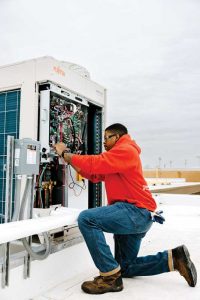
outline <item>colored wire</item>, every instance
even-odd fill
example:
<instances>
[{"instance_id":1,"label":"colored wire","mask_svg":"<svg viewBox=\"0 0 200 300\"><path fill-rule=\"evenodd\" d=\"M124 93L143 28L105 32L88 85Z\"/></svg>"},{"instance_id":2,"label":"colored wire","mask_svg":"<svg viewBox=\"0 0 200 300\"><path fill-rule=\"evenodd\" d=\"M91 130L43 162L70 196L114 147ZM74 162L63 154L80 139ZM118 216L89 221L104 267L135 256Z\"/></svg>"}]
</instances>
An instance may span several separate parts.
<instances>
[{"instance_id":1,"label":"colored wire","mask_svg":"<svg viewBox=\"0 0 200 300\"><path fill-rule=\"evenodd\" d=\"M74 191L74 195L77 197L81 195L79 194L83 193L81 192L86 189L86 186L84 178L82 181L83 183L82 187L80 184L78 184L75 182L71 172L71 167L69 164L69 173L72 181L68 184L68 187ZM75 189L76 186L80 188L80 193L79 191L78 195Z\"/></svg>"}]
</instances>

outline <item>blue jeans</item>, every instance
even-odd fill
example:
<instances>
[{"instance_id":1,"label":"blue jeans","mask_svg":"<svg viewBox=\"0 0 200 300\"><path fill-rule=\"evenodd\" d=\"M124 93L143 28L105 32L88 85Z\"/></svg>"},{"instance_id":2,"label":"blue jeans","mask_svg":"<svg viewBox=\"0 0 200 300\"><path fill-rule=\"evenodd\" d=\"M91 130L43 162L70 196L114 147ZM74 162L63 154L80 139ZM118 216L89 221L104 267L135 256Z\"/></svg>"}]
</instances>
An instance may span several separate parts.
<instances>
[{"instance_id":1,"label":"blue jeans","mask_svg":"<svg viewBox=\"0 0 200 300\"><path fill-rule=\"evenodd\" d=\"M79 228L84 238L93 260L97 268L103 273L109 272L121 266L121 272L123 277L144 276L160 274L160 273L169 272L168 259L168 251L159 252L155 255L150 255L142 257L137 257L142 239L150 228L153 222L152 221L150 212L146 209L137 207L132 204L125 202L117 202L112 205L89 209L81 212L78 218L78 222ZM105 237L103 232L113 233L115 242L115 259L113 256L110 249L106 242Z\"/></svg>"}]
</instances>

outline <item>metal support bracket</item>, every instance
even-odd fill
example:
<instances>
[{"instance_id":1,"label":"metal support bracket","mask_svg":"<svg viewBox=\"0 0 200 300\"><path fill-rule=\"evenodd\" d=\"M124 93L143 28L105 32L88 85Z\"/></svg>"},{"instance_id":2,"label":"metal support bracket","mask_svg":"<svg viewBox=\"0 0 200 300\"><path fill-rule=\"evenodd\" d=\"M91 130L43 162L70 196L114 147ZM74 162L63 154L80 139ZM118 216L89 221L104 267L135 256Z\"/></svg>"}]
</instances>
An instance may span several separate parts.
<instances>
[{"instance_id":1,"label":"metal support bracket","mask_svg":"<svg viewBox=\"0 0 200 300\"><path fill-rule=\"evenodd\" d=\"M24 279L26 279L30 277L31 260L30 254L28 253L27 253L24 258ZM33 212L34 196L34 175L30 177L31 181L31 192L30 196L31 198L30 203L30 207L28 207L29 218L32 219L33 217ZM30 248L32 244L32 236L28 237L28 241Z\"/></svg>"},{"instance_id":2,"label":"metal support bracket","mask_svg":"<svg viewBox=\"0 0 200 300\"><path fill-rule=\"evenodd\" d=\"M13 177L13 173L14 153L14 137L12 136L8 136L7 139L7 152L6 173L6 185L5 206L5 223L11 221L12 209L12 203ZM9 281L10 261L10 243L6 243L4 246L3 244L4 250L2 269L2 287L4 288L9 285Z\"/></svg>"}]
</instances>

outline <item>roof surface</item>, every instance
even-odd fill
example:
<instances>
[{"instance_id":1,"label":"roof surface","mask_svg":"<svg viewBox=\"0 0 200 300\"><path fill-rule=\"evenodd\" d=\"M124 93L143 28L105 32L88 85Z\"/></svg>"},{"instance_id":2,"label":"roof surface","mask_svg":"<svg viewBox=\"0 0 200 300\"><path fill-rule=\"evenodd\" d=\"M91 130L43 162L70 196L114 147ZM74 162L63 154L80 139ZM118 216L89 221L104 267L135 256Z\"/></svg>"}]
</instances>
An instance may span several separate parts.
<instances>
[{"instance_id":1,"label":"roof surface","mask_svg":"<svg viewBox=\"0 0 200 300\"><path fill-rule=\"evenodd\" d=\"M87 249L84 243L73 247L80 247L80 256L87 260L88 258L88 265L81 269L77 269L77 275L67 280L63 278L63 282L37 297L31 300L63 300L92 299L99 297L98 299L141 300L164 300L168 299L185 300L200 300L200 283L194 288L189 287L184 278L180 276L178 272L171 272L155 276L143 277L138 277L127 279L123 279L124 285L124 291L117 293L109 293L98 296L85 294L80 287L82 282L86 280L91 280L93 277L99 275L91 260ZM196 266L198 273L200 270L200 256L199 252L200 246L200 196L182 195L171 195L161 194L156 196L156 198L159 208L163 210L166 221L163 226L155 222L143 241L139 255L147 255L152 254L184 244L188 247L192 259ZM113 241L112 236L108 234L106 238L113 248Z\"/></svg>"}]
</instances>

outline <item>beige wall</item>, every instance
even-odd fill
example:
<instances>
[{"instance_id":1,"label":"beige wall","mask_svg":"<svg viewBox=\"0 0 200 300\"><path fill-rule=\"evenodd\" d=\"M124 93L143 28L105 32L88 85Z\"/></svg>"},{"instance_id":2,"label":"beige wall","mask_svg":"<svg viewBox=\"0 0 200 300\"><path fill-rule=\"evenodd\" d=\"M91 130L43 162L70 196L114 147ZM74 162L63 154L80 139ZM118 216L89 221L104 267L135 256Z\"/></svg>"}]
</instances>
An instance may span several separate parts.
<instances>
[{"instance_id":1,"label":"beige wall","mask_svg":"<svg viewBox=\"0 0 200 300\"><path fill-rule=\"evenodd\" d=\"M156 169L152 169L150 170L143 170L144 177L147 178L185 178L186 180L186 182L200 182L200 170L168 170Z\"/></svg>"}]
</instances>

